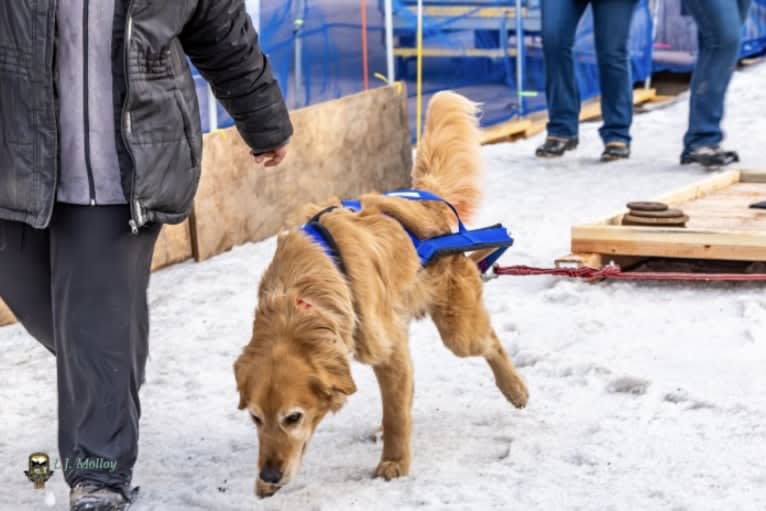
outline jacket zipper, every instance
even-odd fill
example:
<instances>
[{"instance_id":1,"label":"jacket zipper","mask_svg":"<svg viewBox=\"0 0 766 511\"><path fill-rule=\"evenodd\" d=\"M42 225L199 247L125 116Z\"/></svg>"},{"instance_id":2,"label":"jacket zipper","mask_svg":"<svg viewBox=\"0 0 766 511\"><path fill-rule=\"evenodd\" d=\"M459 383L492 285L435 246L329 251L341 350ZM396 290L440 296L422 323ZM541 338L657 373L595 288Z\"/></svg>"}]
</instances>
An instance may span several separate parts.
<instances>
[{"instance_id":1,"label":"jacket zipper","mask_svg":"<svg viewBox=\"0 0 766 511\"><path fill-rule=\"evenodd\" d=\"M125 90L125 98L122 113L123 120L122 137L125 148L130 157L133 166L131 180L131 188L129 196L129 205L131 213L131 217L128 223L133 235L138 234L140 228L145 223L140 202L135 197L135 182L136 180L135 159L129 145L128 136L132 135L132 121L130 112L128 108L128 101L130 89L130 82L128 72L128 64L130 44L133 28L132 8L133 4L133 0L129 0L127 11L127 19L124 44L124 59L123 64L124 68Z\"/></svg>"},{"instance_id":2,"label":"jacket zipper","mask_svg":"<svg viewBox=\"0 0 766 511\"><path fill-rule=\"evenodd\" d=\"M59 147L59 130L58 123L59 119L58 104L60 100L58 95L55 91L56 87L60 87L60 85L56 71L57 71L58 47L57 49L58 41L57 42L58 35L56 25L56 19L58 4L57 0L51 2L53 11L52 12L53 19L52 28L54 35L51 39L52 41L51 55L49 60L51 76L51 90L53 95L54 115L54 131L56 135L54 138L54 153L56 156L53 163L54 169L54 186L51 195L51 199L47 217L45 223L46 226L50 225L58 191L59 174L60 170L58 161Z\"/></svg>"},{"instance_id":3,"label":"jacket zipper","mask_svg":"<svg viewBox=\"0 0 766 511\"><path fill-rule=\"evenodd\" d=\"M84 132L84 141L85 163L87 172L89 188L89 203L92 207L96 205L96 200L95 185L92 167L89 128L90 130L89 115L89 97L88 93L89 75L89 64L88 53L89 39L88 35L89 25L89 0L83 0L83 76L83 92Z\"/></svg>"}]
</instances>

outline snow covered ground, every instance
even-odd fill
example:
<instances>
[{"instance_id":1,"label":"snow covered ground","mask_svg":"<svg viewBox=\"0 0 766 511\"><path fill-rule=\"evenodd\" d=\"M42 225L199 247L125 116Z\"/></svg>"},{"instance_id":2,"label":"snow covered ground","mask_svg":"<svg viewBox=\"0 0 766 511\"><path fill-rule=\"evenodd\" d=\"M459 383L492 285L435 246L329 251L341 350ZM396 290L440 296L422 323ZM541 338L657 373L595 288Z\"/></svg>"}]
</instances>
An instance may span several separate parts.
<instances>
[{"instance_id":1,"label":"snow covered ground","mask_svg":"<svg viewBox=\"0 0 766 511\"><path fill-rule=\"evenodd\" d=\"M273 240L239 248L203 264L183 264L154 274L151 286L152 348L143 400L141 451L134 482L143 488L135 511L226 510L464 509L587 510L764 510L766 505L766 295L760 285L585 283L547 278L502 278L486 285L486 300L500 335L530 386L529 408L518 412L503 400L482 360L456 360L441 344L431 323L414 324L411 334L416 370L414 461L410 477L388 483L370 478L382 446L369 438L380 422L378 391L370 368L356 364L354 371L359 389L343 410L320 426L296 482L268 500L258 502L253 495L257 447L255 433L246 415L238 410L231 365L249 336L258 278L274 249ZM542 161L531 156L541 138L486 148L487 194L480 224L501 221L512 228L518 242L503 262L546 265L568 251L570 225L610 213L630 199L649 197L705 177L703 169L677 165L688 109L684 98L673 106L635 117L633 159L606 165L596 162L601 149L594 124L583 124L579 151L560 160ZM30 451L57 453L54 360L17 326L0 330L0 510L48 509L43 492L34 492L22 473ZM766 65L736 74L729 98L726 126L728 145L740 151L743 167L766 169L763 147L766 128ZM67 490L59 472L48 485L60 509L66 509Z\"/></svg>"}]
</instances>

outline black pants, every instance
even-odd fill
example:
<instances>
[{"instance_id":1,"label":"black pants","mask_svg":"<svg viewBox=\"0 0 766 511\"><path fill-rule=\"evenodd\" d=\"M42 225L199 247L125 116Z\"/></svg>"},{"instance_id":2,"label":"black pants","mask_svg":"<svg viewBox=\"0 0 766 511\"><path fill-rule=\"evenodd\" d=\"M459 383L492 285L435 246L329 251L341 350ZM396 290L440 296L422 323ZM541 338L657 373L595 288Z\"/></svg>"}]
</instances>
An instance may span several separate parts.
<instances>
[{"instance_id":1,"label":"black pants","mask_svg":"<svg viewBox=\"0 0 766 511\"><path fill-rule=\"evenodd\" d=\"M153 249L160 228L157 224L132 235L128 226L129 211L127 206L92 207L57 204L48 230L37 230L18 222L0 221L0 295L30 334L57 357L59 449L65 477L70 486L82 481L102 483L124 491L129 488L137 451L140 406L138 392L143 380L148 348L148 318L147 293Z\"/></svg>"}]
</instances>

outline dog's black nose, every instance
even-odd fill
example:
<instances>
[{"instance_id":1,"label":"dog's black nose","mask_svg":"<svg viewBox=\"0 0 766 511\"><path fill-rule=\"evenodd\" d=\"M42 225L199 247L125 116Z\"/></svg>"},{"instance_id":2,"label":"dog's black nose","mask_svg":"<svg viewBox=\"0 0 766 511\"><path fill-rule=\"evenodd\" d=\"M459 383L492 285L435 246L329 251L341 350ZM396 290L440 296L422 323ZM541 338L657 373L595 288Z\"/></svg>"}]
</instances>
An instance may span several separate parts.
<instances>
[{"instance_id":1,"label":"dog's black nose","mask_svg":"<svg viewBox=\"0 0 766 511\"><path fill-rule=\"evenodd\" d=\"M268 465L267 464L260 472L259 476L261 480L267 483L276 484L282 479L282 473L278 470Z\"/></svg>"}]
</instances>

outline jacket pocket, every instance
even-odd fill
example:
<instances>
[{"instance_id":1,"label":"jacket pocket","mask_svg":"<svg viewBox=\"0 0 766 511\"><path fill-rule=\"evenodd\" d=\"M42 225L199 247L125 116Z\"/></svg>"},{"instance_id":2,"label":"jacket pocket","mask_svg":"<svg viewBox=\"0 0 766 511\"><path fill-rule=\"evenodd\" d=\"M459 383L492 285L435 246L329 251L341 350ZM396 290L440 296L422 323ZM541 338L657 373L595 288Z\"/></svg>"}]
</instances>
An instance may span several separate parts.
<instances>
[{"instance_id":1,"label":"jacket pocket","mask_svg":"<svg viewBox=\"0 0 766 511\"><path fill-rule=\"evenodd\" d=\"M181 116L185 137L190 155L191 166L194 168L198 167L200 163L200 156L195 149L196 145L194 142L194 130L192 129L191 118L185 100L178 89L174 89L174 97Z\"/></svg>"}]
</instances>

